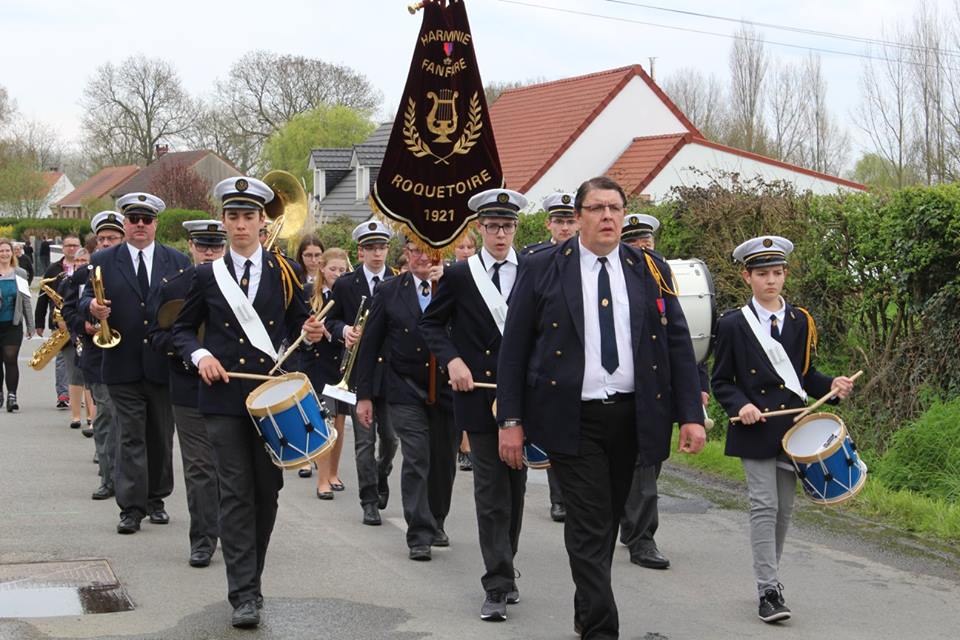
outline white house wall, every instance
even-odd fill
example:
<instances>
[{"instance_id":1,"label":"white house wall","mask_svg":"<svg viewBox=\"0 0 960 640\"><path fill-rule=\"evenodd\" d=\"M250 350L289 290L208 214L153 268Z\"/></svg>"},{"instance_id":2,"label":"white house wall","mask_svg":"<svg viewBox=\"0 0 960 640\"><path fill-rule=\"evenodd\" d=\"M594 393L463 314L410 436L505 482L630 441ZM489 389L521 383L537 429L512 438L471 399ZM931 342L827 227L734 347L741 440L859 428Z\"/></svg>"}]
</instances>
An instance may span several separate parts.
<instances>
[{"instance_id":1,"label":"white house wall","mask_svg":"<svg viewBox=\"0 0 960 640\"><path fill-rule=\"evenodd\" d=\"M809 191L819 195L853 191L853 189L829 180L815 177L808 174L694 143L689 143L682 148L643 191L655 201L659 201L669 196L671 187L682 185L691 186L710 184L710 177L699 174L690 167L709 173L719 171L740 173L743 178L761 176L765 181L782 180L793 183L798 191Z\"/></svg>"},{"instance_id":2,"label":"white house wall","mask_svg":"<svg viewBox=\"0 0 960 640\"><path fill-rule=\"evenodd\" d=\"M633 77L555 163L525 194L531 202L531 208L538 209L543 198L558 190L573 191L586 179L602 174L625 150L635 137L652 136L687 132L686 127L640 77Z\"/></svg>"}]
</instances>

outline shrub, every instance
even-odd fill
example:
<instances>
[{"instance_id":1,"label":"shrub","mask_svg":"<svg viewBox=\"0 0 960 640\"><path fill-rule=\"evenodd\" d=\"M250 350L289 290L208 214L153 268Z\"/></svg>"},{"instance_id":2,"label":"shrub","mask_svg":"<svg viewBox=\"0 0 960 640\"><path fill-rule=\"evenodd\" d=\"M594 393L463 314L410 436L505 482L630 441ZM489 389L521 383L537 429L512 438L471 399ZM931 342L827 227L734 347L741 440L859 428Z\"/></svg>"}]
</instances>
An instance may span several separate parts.
<instances>
[{"instance_id":1,"label":"shrub","mask_svg":"<svg viewBox=\"0 0 960 640\"><path fill-rule=\"evenodd\" d=\"M218 219L217 216L201 210L177 209L167 209L158 217L157 226L157 240L163 243L168 244L178 240L187 241L187 231L183 228L182 223L189 220L212 219Z\"/></svg>"},{"instance_id":2,"label":"shrub","mask_svg":"<svg viewBox=\"0 0 960 640\"><path fill-rule=\"evenodd\" d=\"M49 218L35 219L23 219L16 222L13 227L14 238L18 240L26 240L31 236L39 236L44 233L48 233L54 236L62 236L67 233L78 233L82 238L91 231L89 220L81 219L67 219Z\"/></svg>"}]
</instances>

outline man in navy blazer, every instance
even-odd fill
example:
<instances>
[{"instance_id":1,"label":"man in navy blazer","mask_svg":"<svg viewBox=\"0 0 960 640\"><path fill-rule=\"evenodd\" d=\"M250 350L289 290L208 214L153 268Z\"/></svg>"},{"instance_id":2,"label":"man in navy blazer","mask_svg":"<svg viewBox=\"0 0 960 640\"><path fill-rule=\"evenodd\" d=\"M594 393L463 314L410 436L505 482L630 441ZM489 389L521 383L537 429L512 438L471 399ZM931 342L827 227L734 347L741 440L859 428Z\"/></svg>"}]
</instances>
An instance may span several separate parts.
<instances>
[{"instance_id":1,"label":"man in navy blazer","mask_svg":"<svg viewBox=\"0 0 960 640\"><path fill-rule=\"evenodd\" d=\"M153 350L146 337L148 326L156 314L156 300L163 279L189 267L189 259L179 252L155 241L157 216L166 208L161 198L145 193L130 193L119 198L116 205L124 217L125 242L94 254L90 265L101 270L106 300L103 306L96 301L92 285L85 288L79 307L81 314L89 313L98 320L108 319L111 327L121 334L118 346L103 351L102 380L107 385L116 409L119 428L114 483L117 502L121 510L117 532L123 534L132 534L140 529L140 521L146 516L153 524L166 524L170 521L162 502L173 490L172 447L174 424L169 395L167 365L164 357Z\"/></svg>"},{"instance_id":2,"label":"man in navy blazer","mask_svg":"<svg viewBox=\"0 0 960 640\"><path fill-rule=\"evenodd\" d=\"M672 277L668 264L652 255L619 243L626 202L625 193L617 183L605 177L585 181L576 193L575 210L581 223L580 234L551 251L529 257L515 287L500 350L497 393L500 456L511 468L523 468L522 450L525 437L547 451L566 501L565 539L575 586L574 625L583 638L618 638L620 626L609 573L619 524L637 458L650 466L668 457L673 423L681 423L681 451L698 452L706 442L696 363L687 325L675 294L671 291Z\"/></svg>"}]
</instances>

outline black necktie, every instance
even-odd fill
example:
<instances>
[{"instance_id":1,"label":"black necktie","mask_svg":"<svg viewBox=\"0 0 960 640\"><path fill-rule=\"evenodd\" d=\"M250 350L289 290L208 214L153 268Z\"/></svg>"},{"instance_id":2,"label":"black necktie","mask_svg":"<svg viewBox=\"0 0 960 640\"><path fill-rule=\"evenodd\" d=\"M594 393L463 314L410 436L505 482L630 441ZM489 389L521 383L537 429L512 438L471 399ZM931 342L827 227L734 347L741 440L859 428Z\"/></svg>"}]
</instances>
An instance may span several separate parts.
<instances>
[{"instance_id":1,"label":"black necktie","mask_svg":"<svg viewBox=\"0 0 960 640\"><path fill-rule=\"evenodd\" d=\"M777 318L774 314L770 319L771 325L771 337L775 340L779 342L781 341L781 333L778 326L778 322Z\"/></svg>"},{"instance_id":2,"label":"black necktie","mask_svg":"<svg viewBox=\"0 0 960 640\"><path fill-rule=\"evenodd\" d=\"M139 253L138 259L137 278L143 299L147 298L149 290L149 281L142 249Z\"/></svg>"},{"instance_id":3,"label":"black necktie","mask_svg":"<svg viewBox=\"0 0 960 640\"><path fill-rule=\"evenodd\" d=\"M372 280L371 289L371 296L375 293L376 285L381 281L380 276L376 275L372 277L371 282Z\"/></svg>"},{"instance_id":4,"label":"black necktie","mask_svg":"<svg viewBox=\"0 0 960 640\"><path fill-rule=\"evenodd\" d=\"M497 262L493 265L494 273L491 279L492 282L498 291L502 293L500 279L500 268L505 264L505 260L504 262Z\"/></svg>"},{"instance_id":5,"label":"black necktie","mask_svg":"<svg viewBox=\"0 0 960 640\"><path fill-rule=\"evenodd\" d=\"M322 298L324 303L328 303L331 297L332 293L330 290L326 290L322 292Z\"/></svg>"},{"instance_id":6,"label":"black necktie","mask_svg":"<svg viewBox=\"0 0 960 640\"><path fill-rule=\"evenodd\" d=\"M425 280L421 282L420 288L422 297L426 297L430 295L431 291L430 283Z\"/></svg>"},{"instance_id":7,"label":"black necktie","mask_svg":"<svg viewBox=\"0 0 960 640\"><path fill-rule=\"evenodd\" d=\"M606 371L611 374L618 368L619 362L617 348L613 309L613 303L609 275L606 267L607 257L601 257L597 259L601 264L598 279L598 309L601 345L601 364Z\"/></svg>"},{"instance_id":8,"label":"black necktie","mask_svg":"<svg viewBox=\"0 0 960 640\"><path fill-rule=\"evenodd\" d=\"M248 295L248 291L250 276L250 270L253 262L249 259L245 261L245 265L243 275L240 281L240 287L246 297Z\"/></svg>"}]
</instances>

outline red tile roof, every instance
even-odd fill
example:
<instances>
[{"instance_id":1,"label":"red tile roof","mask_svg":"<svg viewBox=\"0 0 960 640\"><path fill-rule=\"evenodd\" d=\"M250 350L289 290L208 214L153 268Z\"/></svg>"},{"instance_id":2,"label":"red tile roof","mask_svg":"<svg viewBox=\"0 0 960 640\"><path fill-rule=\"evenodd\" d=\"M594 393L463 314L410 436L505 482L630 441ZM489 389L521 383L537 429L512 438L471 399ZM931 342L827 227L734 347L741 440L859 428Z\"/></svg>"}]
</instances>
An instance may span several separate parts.
<instances>
[{"instance_id":1,"label":"red tile roof","mask_svg":"<svg viewBox=\"0 0 960 640\"><path fill-rule=\"evenodd\" d=\"M841 178L710 141L698 135L689 134L642 137L634 138L631 144L605 173L620 183L628 195L640 195L644 190L683 147L688 144L697 144L766 164L775 166L858 190L867 190L867 186Z\"/></svg>"},{"instance_id":2,"label":"red tile roof","mask_svg":"<svg viewBox=\"0 0 960 640\"><path fill-rule=\"evenodd\" d=\"M591 74L505 91L490 107L490 113L506 184L509 188L522 192L529 190L563 154L576 139L633 77L641 78L692 134L700 135L695 127L638 65L633 65Z\"/></svg>"},{"instance_id":3,"label":"red tile roof","mask_svg":"<svg viewBox=\"0 0 960 640\"><path fill-rule=\"evenodd\" d=\"M631 144L605 173L620 184L628 195L639 195L647 185L691 138L692 134L680 134L634 138Z\"/></svg>"},{"instance_id":4,"label":"red tile roof","mask_svg":"<svg viewBox=\"0 0 960 640\"><path fill-rule=\"evenodd\" d=\"M192 150L194 151L172 152L166 153L111 191L115 197L129 193L148 191L155 177L159 175L168 167L184 166L188 168L192 167L208 155L216 155L212 150ZM225 160L220 159L225 163L237 170L234 166Z\"/></svg>"},{"instance_id":5,"label":"red tile roof","mask_svg":"<svg viewBox=\"0 0 960 640\"><path fill-rule=\"evenodd\" d=\"M135 165L106 167L84 182L54 205L57 206L79 206L84 202L109 196L110 191L134 175L141 168Z\"/></svg>"}]
</instances>

